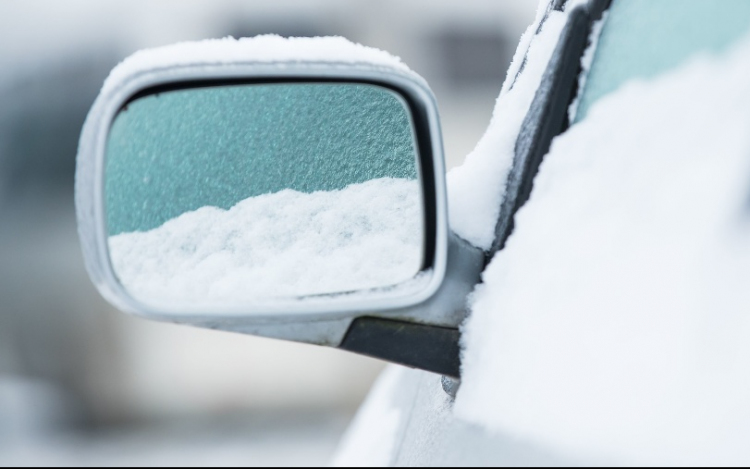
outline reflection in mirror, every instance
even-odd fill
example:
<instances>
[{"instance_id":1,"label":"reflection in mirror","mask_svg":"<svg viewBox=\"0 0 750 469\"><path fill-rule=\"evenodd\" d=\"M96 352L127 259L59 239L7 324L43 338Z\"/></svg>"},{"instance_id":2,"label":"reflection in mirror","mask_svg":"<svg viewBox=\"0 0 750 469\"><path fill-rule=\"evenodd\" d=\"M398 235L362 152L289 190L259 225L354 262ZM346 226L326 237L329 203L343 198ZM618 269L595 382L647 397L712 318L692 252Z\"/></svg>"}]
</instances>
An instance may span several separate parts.
<instances>
[{"instance_id":1,"label":"reflection in mirror","mask_svg":"<svg viewBox=\"0 0 750 469\"><path fill-rule=\"evenodd\" d=\"M117 278L136 300L156 306L191 305L197 307L246 304L266 299L337 293L397 285L414 277L421 270L424 238L423 227L424 211L418 174L416 148L408 106L396 92L378 86L352 83L280 83L216 86L167 91L138 98L124 106L112 124L106 151L105 200L110 257Z\"/></svg>"}]
</instances>

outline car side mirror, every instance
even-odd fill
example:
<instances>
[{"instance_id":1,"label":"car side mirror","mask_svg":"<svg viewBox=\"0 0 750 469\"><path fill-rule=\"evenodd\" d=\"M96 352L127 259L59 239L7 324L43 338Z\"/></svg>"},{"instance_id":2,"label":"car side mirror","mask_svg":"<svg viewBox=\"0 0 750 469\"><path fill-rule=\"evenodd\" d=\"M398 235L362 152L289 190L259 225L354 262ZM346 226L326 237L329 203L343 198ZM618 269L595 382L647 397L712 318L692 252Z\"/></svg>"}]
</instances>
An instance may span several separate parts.
<instances>
[{"instance_id":1,"label":"car side mirror","mask_svg":"<svg viewBox=\"0 0 750 469\"><path fill-rule=\"evenodd\" d=\"M335 38L294 39L267 36L237 41L230 39L180 45L138 53L113 70L89 114L81 136L76 177L76 201L81 241L89 275L102 294L120 309L152 319L336 347L455 377L459 375L458 327L465 315L465 298L478 281L484 254L456 237L448 228L442 143L435 99L424 81L391 56Z\"/></svg>"}]
</instances>

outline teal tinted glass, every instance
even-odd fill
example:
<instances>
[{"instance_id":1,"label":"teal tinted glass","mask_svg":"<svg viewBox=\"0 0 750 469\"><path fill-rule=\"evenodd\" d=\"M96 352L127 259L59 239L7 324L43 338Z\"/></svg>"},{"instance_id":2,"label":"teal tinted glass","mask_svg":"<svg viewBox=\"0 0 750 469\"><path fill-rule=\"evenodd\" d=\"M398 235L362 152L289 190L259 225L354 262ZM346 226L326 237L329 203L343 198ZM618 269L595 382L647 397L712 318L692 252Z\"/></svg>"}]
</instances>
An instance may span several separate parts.
<instances>
[{"instance_id":1,"label":"teal tinted glass","mask_svg":"<svg viewBox=\"0 0 750 469\"><path fill-rule=\"evenodd\" d=\"M351 184L384 177L417 179L417 160L409 112L402 98L394 92L377 86L354 84L298 84L243 85L188 89L151 95L135 100L119 113L112 126L107 147L105 191L109 234L150 230L183 213L208 205L227 209L248 197L290 189L306 192L341 189Z\"/></svg>"},{"instance_id":2,"label":"teal tinted glass","mask_svg":"<svg viewBox=\"0 0 750 469\"><path fill-rule=\"evenodd\" d=\"M635 78L648 79L681 65L693 55L700 52L716 53L724 50L742 36L750 32L750 1L746 0L613 0L607 19L601 34L595 55L576 116L577 121L583 119L593 103Z\"/></svg>"},{"instance_id":3,"label":"teal tinted glass","mask_svg":"<svg viewBox=\"0 0 750 469\"><path fill-rule=\"evenodd\" d=\"M339 293L393 286L411 279L421 271L424 252L424 210L412 116L403 96L385 87L354 83L281 83L202 87L161 92L137 98L122 109L111 126L106 152L104 193L110 262L121 284L139 301L172 309L177 305L209 311L216 305L244 306L260 299Z\"/></svg>"}]
</instances>

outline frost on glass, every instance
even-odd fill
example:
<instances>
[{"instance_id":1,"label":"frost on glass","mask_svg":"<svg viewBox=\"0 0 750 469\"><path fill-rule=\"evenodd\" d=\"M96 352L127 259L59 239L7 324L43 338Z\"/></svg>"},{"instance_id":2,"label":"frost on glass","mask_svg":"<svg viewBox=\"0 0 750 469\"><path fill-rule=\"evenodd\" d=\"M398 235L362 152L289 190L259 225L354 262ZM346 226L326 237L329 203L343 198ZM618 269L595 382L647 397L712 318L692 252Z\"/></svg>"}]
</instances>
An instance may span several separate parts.
<instances>
[{"instance_id":1,"label":"frost on glass","mask_svg":"<svg viewBox=\"0 0 750 469\"><path fill-rule=\"evenodd\" d=\"M120 281L137 300L162 306L187 303L206 306L245 304L266 299L349 292L396 285L414 277L421 269L423 250L423 209L413 131L407 106L399 95L384 88L363 84L293 83L219 86L168 91L136 99L122 109L112 125L106 153L105 200L111 263Z\"/></svg>"}]
</instances>

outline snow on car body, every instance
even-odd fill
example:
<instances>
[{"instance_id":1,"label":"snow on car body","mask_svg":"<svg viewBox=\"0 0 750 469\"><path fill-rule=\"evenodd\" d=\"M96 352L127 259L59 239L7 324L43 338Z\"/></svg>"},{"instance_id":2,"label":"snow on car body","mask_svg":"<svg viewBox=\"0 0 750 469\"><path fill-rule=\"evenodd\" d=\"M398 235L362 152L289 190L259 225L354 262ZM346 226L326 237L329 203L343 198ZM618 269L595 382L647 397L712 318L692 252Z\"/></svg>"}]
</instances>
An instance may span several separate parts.
<instances>
[{"instance_id":1,"label":"snow on car body","mask_svg":"<svg viewBox=\"0 0 750 469\"><path fill-rule=\"evenodd\" d=\"M357 454L378 455L378 461L396 465L637 463L642 464L746 464L750 458L745 439L750 429L750 408L745 397L750 390L750 319L750 209L750 10L740 2L709 6L698 2L613 2L602 31L592 32L590 54L584 57L580 106L571 108L572 125L554 140L536 176L530 200L516 215L514 232L490 263L471 299L471 315L463 327L462 384L455 401L438 391L438 379L421 371L389 369L362 409L340 451L338 464L365 463ZM550 49L560 35L556 23L542 24L547 2L542 2L539 18L521 44L486 136L464 166L448 176L452 212L468 212L468 200L489 193L483 186L467 188L468 172L481 167L476 152L496 162L513 158L510 143L485 151L488 141L509 141L504 132L519 132L517 102L531 102L525 91L509 89L508 82L531 83L530 87L545 87L538 71L548 60L534 50ZM487 247L480 223L453 228ZM562 22L573 4L561 12L550 12ZM517 79L513 76L524 56L527 63ZM626 31L640 39L622 45ZM654 39L664 37L661 51ZM623 70L612 71L619 59Z\"/></svg>"}]
</instances>

